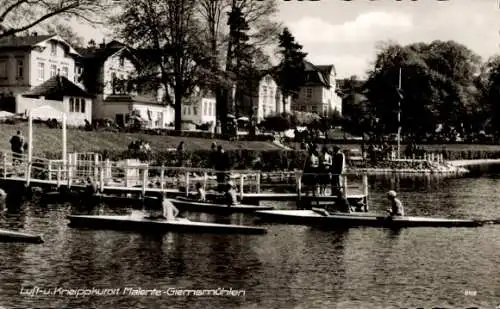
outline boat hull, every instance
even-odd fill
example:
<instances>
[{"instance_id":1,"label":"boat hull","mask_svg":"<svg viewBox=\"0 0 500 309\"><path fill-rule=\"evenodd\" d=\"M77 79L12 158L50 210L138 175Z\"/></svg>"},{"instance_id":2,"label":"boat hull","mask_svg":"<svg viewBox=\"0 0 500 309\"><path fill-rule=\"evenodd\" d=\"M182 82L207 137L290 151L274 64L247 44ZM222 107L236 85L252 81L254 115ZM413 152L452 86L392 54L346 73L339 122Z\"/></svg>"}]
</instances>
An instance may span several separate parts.
<instances>
[{"instance_id":1,"label":"boat hull","mask_svg":"<svg viewBox=\"0 0 500 309\"><path fill-rule=\"evenodd\" d=\"M86 196L85 193L77 192L60 193L58 192L49 192L42 197L42 201L46 203L70 202L75 203L83 203L88 206L99 205L101 203L111 207L118 207L140 209L144 207L149 208L156 208L160 209L158 198L146 196L146 198L121 196L108 194L102 194L91 196Z\"/></svg>"},{"instance_id":2,"label":"boat hull","mask_svg":"<svg viewBox=\"0 0 500 309\"><path fill-rule=\"evenodd\" d=\"M402 228L417 227L474 227L481 226L482 222L471 220L437 218L415 217L408 216L404 217L396 217L392 218L378 214L370 213L339 213L328 215L323 215L313 210L271 210L269 211L260 211L256 212L257 216L266 221L304 225L319 226L331 228L354 227L359 227L363 226L374 227Z\"/></svg>"},{"instance_id":3,"label":"boat hull","mask_svg":"<svg viewBox=\"0 0 500 309\"><path fill-rule=\"evenodd\" d=\"M212 203L206 202L198 202L193 200L178 198L176 199L170 199L173 205L181 211L198 212L215 214L219 214L246 213L252 213L256 211L267 210L271 210L274 208L270 206L242 205L244 204L228 206L221 204Z\"/></svg>"},{"instance_id":4,"label":"boat hull","mask_svg":"<svg viewBox=\"0 0 500 309\"><path fill-rule=\"evenodd\" d=\"M180 219L173 221L167 221L163 219L151 219L140 217L135 218L130 216L112 216L72 215L67 217L70 221L70 227L81 227L99 229L105 229L133 231L139 231L151 233L183 232L188 233L206 233L229 234L263 234L268 233L266 229L262 228L238 225L221 224L202 222L195 222L185 219Z\"/></svg>"},{"instance_id":5,"label":"boat hull","mask_svg":"<svg viewBox=\"0 0 500 309\"><path fill-rule=\"evenodd\" d=\"M20 232L4 229L0 229L0 242L15 242L30 243L34 243L39 244L44 242L42 236L40 235L34 235L26 233Z\"/></svg>"}]
</instances>

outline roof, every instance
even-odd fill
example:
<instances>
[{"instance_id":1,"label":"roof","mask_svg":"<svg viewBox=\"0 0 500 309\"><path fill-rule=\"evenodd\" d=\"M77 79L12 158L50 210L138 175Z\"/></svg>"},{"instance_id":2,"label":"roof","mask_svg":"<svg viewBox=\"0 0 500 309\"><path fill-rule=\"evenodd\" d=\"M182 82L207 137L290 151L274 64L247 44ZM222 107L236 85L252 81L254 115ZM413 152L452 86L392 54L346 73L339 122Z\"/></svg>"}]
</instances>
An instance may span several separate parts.
<instances>
[{"instance_id":1,"label":"roof","mask_svg":"<svg viewBox=\"0 0 500 309\"><path fill-rule=\"evenodd\" d=\"M0 48L11 47L17 47L21 48L26 47L30 47L34 46L55 36L56 35L39 35L35 36L24 36L20 37L16 36L10 36L4 37L0 39Z\"/></svg>"},{"instance_id":2,"label":"roof","mask_svg":"<svg viewBox=\"0 0 500 309\"><path fill-rule=\"evenodd\" d=\"M103 101L108 102L125 102L134 103L145 104L164 105L159 102L153 96L143 95L110 95Z\"/></svg>"},{"instance_id":3,"label":"roof","mask_svg":"<svg viewBox=\"0 0 500 309\"><path fill-rule=\"evenodd\" d=\"M305 83L305 86L310 86L321 85L329 88L331 86L329 82L329 74L334 66L321 66L321 68L305 60L304 62L305 71L308 77ZM330 70L330 72L326 71Z\"/></svg>"},{"instance_id":4,"label":"roof","mask_svg":"<svg viewBox=\"0 0 500 309\"><path fill-rule=\"evenodd\" d=\"M95 47L77 48L77 50L85 60L95 61L99 62L103 62L113 55L120 52L125 51L129 55L131 59L136 60L131 51L129 47L117 41L112 41L104 46L99 45Z\"/></svg>"},{"instance_id":5,"label":"roof","mask_svg":"<svg viewBox=\"0 0 500 309\"><path fill-rule=\"evenodd\" d=\"M78 52L68 43L58 35L54 34L52 35L42 35L20 36L9 36L0 38L0 49L21 49L32 48L48 40L55 40L62 43L69 49L69 53L78 54Z\"/></svg>"},{"instance_id":6,"label":"roof","mask_svg":"<svg viewBox=\"0 0 500 309\"><path fill-rule=\"evenodd\" d=\"M64 97L77 97L92 98L92 96L84 90L63 76L58 75L51 78L40 85L32 89L23 95L25 97L39 97L52 98L60 100Z\"/></svg>"}]
</instances>

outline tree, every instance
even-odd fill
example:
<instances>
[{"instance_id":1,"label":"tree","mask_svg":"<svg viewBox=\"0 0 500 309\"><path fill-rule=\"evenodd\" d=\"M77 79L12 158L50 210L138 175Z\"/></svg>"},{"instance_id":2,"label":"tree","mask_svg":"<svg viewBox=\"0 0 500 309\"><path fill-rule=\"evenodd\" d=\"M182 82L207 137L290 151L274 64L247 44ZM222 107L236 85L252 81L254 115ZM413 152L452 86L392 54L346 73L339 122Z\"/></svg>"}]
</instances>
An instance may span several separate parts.
<instances>
[{"instance_id":1,"label":"tree","mask_svg":"<svg viewBox=\"0 0 500 309\"><path fill-rule=\"evenodd\" d=\"M157 81L165 91L165 102L173 105L175 110L175 130L181 130L181 122L182 100L184 96L189 96L197 86L202 87L206 84L205 68L209 67L211 59L204 54L204 42L198 37L199 25L195 15L195 6L198 2L194 0L127 0L123 3L122 12L111 21L118 27L120 35L126 42L142 51L143 70L140 75L142 79L152 79Z\"/></svg>"},{"instance_id":2,"label":"tree","mask_svg":"<svg viewBox=\"0 0 500 309\"><path fill-rule=\"evenodd\" d=\"M217 118L221 123L224 132L226 127L230 91L233 85L238 82L236 76L232 70L234 58L231 52L234 48L230 33L230 27L225 27L229 18L229 13L238 9L251 31L247 32L249 39L247 43L250 48L247 54L252 56L252 64L245 74L253 75L252 71L263 68L270 63L265 51L269 43L273 43L280 28L280 24L273 20L277 10L277 0L262 1L246 0L199 0L198 12L203 26L200 32L206 36L210 45L208 49L211 60L210 74L212 82L212 88L216 95L217 103ZM242 87L242 83L239 84L237 97L245 91Z\"/></svg>"},{"instance_id":3,"label":"tree","mask_svg":"<svg viewBox=\"0 0 500 309\"><path fill-rule=\"evenodd\" d=\"M407 133L413 135L419 139L434 133L438 124L443 124L449 128L462 128L471 116L470 112L476 103L474 92L474 73L478 70L480 58L466 47L453 41L434 41L429 44L417 43L406 46L395 44L387 44L381 46L376 59L374 69L370 71L366 86L368 100L374 105L377 116L384 125L383 129L386 133L395 132L398 125L397 116L398 102L401 102L401 122ZM402 79L403 99L398 91L398 81L400 68L402 72Z\"/></svg>"},{"instance_id":4,"label":"tree","mask_svg":"<svg viewBox=\"0 0 500 309\"><path fill-rule=\"evenodd\" d=\"M298 44L288 28L285 28L279 36L279 51L281 55L281 60L279 66L278 80L280 89L281 89L283 101L283 111L286 111L286 98L290 96L296 98L301 90L299 89L304 85L305 69L304 61L307 53L302 52L302 45Z\"/></svg>"},{"instance_id":5,"label":"tree","mask_svg":"<svg viewBox=\"0 0 500 309\"><path fill-rule=\"evenodd\" d=\"M79 36L72 28L71 26L62 24L60 23L54 23L56 24L47 25L47 32L50 34L56 34L60 36L61 37L73 47L85 47L84 41L83 37Z\"/></svg>"},{"instance_id":6,"label":"tree","mask_svg":"<svg viewBox=\"0 0 500 309\"><path fill-rule=\"evenodd\" d=\"M500 56L491 57L482 67L481 74L476 79L476 86L478 89L478 99L480 103L479 105L483 107L479 112L478 118L482 121L484 129L484 124L489 123L490 129L498 136L500 133Z\"/></svg>"},{"instance_id":7,"label":"tree","mask_svg":"<svg viewBox=\"0 0 500 309\"><path fill-rule=\"evenodd\" d=\"M104 1L96 0L4 0L0 9L0 39L12 35L29 30L45 22L59 17L66 18L70 18L74 17L94 24L101 22L99 17L103 16L103 10L107 10L107 6Z\"/></svg>"}]
</instances>

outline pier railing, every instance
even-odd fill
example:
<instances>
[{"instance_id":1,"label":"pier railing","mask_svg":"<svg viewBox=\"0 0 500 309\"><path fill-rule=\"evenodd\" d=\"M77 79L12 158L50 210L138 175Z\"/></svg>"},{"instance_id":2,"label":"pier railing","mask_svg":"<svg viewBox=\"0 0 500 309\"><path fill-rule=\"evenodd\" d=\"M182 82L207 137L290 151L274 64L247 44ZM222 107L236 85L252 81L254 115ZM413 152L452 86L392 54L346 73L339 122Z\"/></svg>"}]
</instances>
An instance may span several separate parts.
<instances>
[{"instance_id":1,"label":"pier railing","mask_svg":"<svg viewBox=\"0 0 500 309\"><path fill-rule=\"evenodd\" d=\"M252 170L241 170L221 171L203 168L155 166L142 163L136 160L125 160L118 162L103 160L97 156L89 160L77 160L75 156L69 156L68 160L49 160L45 158L32 157L32 162L28 162L26 156L21 154L15 157L13 153L4 152L2 156L3 163L2 172L3 179L12 177L24 179L27 186L32 182L52 183L58 187L65 185L66 187L87 185L89 178L96 182L101 190L112 188L131 188L144 194L152 188L161 190L176 189L188 193L194 191L197 182L208 191L216 189L218 185L217 174L226 174L225 178L233 182L239 194L252 193L264 193L270 191L281 193L301 193L311 189L315 186L310 184L324 185L328 191L332 189L328 178L337 175L323 174L304 174L302 170L270 172ZM347 196L352 190L360 194L368 195L368 182L365 174L345 173L340 175L340 184L337 188Z\"/></svg>"}]
</instances>

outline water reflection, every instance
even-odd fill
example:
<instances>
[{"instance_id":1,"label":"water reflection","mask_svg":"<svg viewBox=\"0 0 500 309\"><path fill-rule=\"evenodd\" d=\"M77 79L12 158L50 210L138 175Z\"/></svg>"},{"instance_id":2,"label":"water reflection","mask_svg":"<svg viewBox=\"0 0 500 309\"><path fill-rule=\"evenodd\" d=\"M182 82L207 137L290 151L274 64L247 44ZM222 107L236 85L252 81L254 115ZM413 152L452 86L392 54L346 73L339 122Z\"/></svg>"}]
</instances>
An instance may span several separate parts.
<instances>
[{"instance_id":1,"label":"water reflection","mask_svg":"<svg viewBox=\"0 0 500 309\"><path fill-rule=\"evenodd\" d=\"M102 231L69 228L65 217L70 213L88 211L68 204L44 206L30 203L12 204L0 217L0 225L44 232L46 241L44 245L0 244L1 304L8 307L103 308L259 308L343 308L432 307L441 306L449 308L473 305L488 308L500 302L500 254L500 226L469 229L462 228L450 229L423 228L394 230L373 228L354 228L341 231L326 231L301 226L266 224L269 234L262 236L232 236L170 233L158 236L130 232ZM405 204L407 212L417 215L500 218L500 176L487 174L481 177L451 178L370 177L370 205L375 211L387 208L385 192L395 188ZM170 288L209 289L221 287L246 290L245 297L199 297L189 296L167 297L141 297L126 295L111 297L19 297L19 287L28 285L73 287L120 288ZM219 216L188 213L189 220L253 224L254 217L244 215ZM104 207L87 213L121 213L131 211ZM473 299L464 295L466 288L481 293ZM293 207L284 203L272 205L282 208Z\"/></svg>"}]
</instances>

